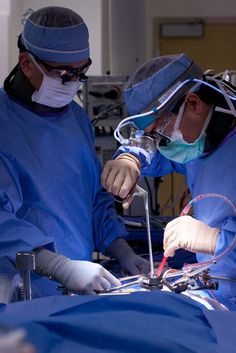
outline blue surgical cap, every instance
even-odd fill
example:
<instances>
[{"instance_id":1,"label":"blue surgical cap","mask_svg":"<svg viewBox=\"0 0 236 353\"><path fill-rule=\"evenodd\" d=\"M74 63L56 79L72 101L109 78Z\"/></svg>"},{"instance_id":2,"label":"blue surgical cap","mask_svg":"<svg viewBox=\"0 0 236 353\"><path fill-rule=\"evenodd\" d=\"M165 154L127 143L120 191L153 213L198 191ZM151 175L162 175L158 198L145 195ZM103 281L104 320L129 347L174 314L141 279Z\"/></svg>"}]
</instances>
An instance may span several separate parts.
<instances>
[{"instance_id":1,"label":"blue surgical cap","mask_svg":"<svg viewBox=\"0 0 236 353\"><path fill-rule=\"evenodd\" d=\"M158 108L160 104L164 103L173 92L184 80L195 78L201 78L204 72L189 57L184 54L175 54L173 55L169 55L156 57L146 62L130 77L125 86L124 93L124 97L127 109L130 115L134 115L149 111L154 108ZM192 83L177 92L170 101L161 113L171 111L171 109L176 103L194 84ZM154 121L155 117L151 116L143 116L145 117L136 118L134 122L139 129L143 129L149 125Z\"/></svg>"},{"instance_id":2,"label":"blue surgical cap","mask_svg":"<svg viewBox=\"0 0 236 353\"><path fill-rule=\"evenodd\" d=\"M42 60L61 63L66 63L77 62L88 59L89 55L89 36L87 27L82 18L72 10L61 7L53 6L40 9L32 13L25 23L21 39L21 44L25 46L26 49Z\"/></svg>"}]
</instances>

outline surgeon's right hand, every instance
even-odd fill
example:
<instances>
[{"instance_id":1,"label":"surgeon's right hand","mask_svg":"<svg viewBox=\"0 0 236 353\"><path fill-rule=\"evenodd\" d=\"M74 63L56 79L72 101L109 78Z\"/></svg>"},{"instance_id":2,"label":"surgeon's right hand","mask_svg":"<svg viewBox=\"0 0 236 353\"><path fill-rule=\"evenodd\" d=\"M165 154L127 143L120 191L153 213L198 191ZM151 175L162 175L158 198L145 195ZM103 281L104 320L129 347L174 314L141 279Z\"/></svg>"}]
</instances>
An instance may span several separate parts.
<instances>
[{"instance_id":1,"label":"surgeon's right hand","mask_svg":"<svg viewBox=\"0 0 236 353\"><path fill-rule=\"evenodd\" d=\"M163 243L165 252L164 251L164 256L168 257L170 256L174 256L176 250L181 248L197 253L214 254L219 233L220 229L211 227L204 223L188 215L180 216L169 222L165 228Z\"/></svg>"},{"instance_id":2,"label":"surgeon's right hand","mask_svg":"<svg viewBox=\"0 0 236 353\"><path fill-rule=\"evenodd\" d=\"M117 279L104 268L100 264L94 263L88 261L68 260L64 265L64 271L60 275L60 279L63 284L69 289L74 291L78 291L83 293L94 294L97 292L101 292L110 288L121 285L120 281Z\"/></svg>"},{"instance_id":3,"label":"surgeon's right hand","mask_svg":"<svg viewBox=\"0 0 236 353\"><path fill-rule=\"evenodd\" d=\"M108 161L105 165L101 177L101 181L103 186L106 190L123 199L124 199L130 194L131 190L134 190L138 179L140 175L140 163L138 159L134 155L127 153L123 153L118 156L115 160ZM129 204L132 200L131 197Z\"/></svg>"},{"instance_id":4,"label":"surgeon's right hand","mask_svg":"<svg viewBox=\"0 0 236 353\"><path fill-rule=\"evenodd\" d=\"M36 272L41 275L46 276L51 276L61 283L70 290L86 294L94 294L111 288L117 286L121 285L120 281L112 275L104 268L101 265L87 261L71 260L64 256L50 251L44 248L35 249Z\"/></svg>"}]
</instances>

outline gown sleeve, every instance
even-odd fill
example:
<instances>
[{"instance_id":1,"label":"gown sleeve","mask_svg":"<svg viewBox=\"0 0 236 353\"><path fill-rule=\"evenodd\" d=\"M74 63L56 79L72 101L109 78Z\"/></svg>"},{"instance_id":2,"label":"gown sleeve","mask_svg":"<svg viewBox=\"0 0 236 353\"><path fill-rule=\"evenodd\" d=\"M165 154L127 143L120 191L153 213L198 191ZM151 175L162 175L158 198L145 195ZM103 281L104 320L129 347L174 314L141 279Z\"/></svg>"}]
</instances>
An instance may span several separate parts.
<instances>
[{"instance_id":1,"label":"gown sleeve","mask_svg":"<svg viewBox=\"0 0 236 353\"><path fill-rule=\"evenodd\" d=\"M94 244L95 250L101 251L104 255L106 252L106 250L116 238L121 237L126 237L128 233L123 222L121 218L117 213L115 206L114 196L106 191L101 184L101 165L96 155L95 156L95 168L94 172L97 176L97 188L93 204L93 232ZM91 146L94 150L94 133L90 124L88 124L88 139L90 140Z\"/></svg>"},{"instance_id":2,"label":"gown sleeve","mask_svg":"<svg viewBox=\"0 0 236 353\"><path fill-rule=\"evenodd\" d=\"M124 146L120 146L116 152L113 158L115 159L117 156L123 153L128 153L132 154L137 158L138 158L141 164L141 175L144 176L155 176L153 177L163 176L173 172L176 172L182 174L186 174L185 165L169 160L160 154L161 153L157 150L154 152L147 152L142 148L138 147Z\"/></svg>"},{"instance_id":3,"label":"gown sleeve","mask_svg":"<svg viewBox=\"0 0 236 353\"><path fill-rule=\"evenodd\" d=\"M14 159L10 159L1 153L0 154L0 257L6 256L15 261L16 252L21 251L31 251L38 247L44 246L51 250L54 250L54 246L53 239L46 237L42 231L35 226L25 220L21 216L23 201L23 197L21 187L21 179L22 177L17 169L14 165Z\"/></svg>"}]
</instances>

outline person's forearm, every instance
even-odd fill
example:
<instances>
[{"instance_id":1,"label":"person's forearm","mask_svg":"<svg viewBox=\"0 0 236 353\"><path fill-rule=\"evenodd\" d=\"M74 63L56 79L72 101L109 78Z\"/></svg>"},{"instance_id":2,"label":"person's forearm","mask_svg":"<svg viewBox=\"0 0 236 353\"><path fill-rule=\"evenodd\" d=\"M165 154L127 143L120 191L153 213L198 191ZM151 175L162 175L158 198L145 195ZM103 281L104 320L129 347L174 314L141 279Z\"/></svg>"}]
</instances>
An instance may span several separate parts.
<instances>
[{"instance_id":1,"label":"person's forearm","mask_svg":"<svg viewBox=\"0 0 236 353\"><path fill-rule=\"evenodd\" d=\"M50 276L60 281L60 274L64 272L63 271L64 264L71 260L64 256L53 252L46 249L42 247L34 250L35 252L35 264L36 268L35 270L39 275L46 276L50 277Z\"/></svg>"},{"instance_id":2,"label":"person's forearm","mask_svg":"<svg viewBox=\"0 0 236 353\"><path fill-rule=\"evenodd\" d=\"M126 240L120 237L119 237L115 239L107 249L107 251L108 255L115 258L119 261L126 256L135 254L133 250L126 241Z\"/></svg>"}]
</instances>

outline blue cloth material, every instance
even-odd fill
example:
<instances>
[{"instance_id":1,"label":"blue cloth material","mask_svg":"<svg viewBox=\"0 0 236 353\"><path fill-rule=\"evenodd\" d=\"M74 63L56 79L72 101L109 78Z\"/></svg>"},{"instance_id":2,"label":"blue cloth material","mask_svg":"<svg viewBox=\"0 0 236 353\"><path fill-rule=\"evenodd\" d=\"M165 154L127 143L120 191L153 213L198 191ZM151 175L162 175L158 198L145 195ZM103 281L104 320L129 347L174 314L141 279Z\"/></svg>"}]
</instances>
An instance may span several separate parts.
<instances>
[{"instance_id":1,"label":"blue cloth material","mask_svg":"<svg viewBox=\"0 0 236 353\"><path fill-rule=\"evenodd\" d=\"M139 82L134 84L130 86L128 80L128 84L124 91L124 96L126 104L127 109L130 115L134 115L144 111L148 105L159 97L160 99L159 104L167 99L172 92L181 82L181 77L190 67L193 63L191 59L184 54L178 54L164 57L159 59L160 63L160 68L155 70L152 74L147 74L148 77L145 77L145 70L147 66L151 68L153 62L155 66L155 63L158 58L155 58L146 63L141 67L137 70L140 72L140 76L143 75L143 79ZM177 85L173 84L179 81ZM135 72L131 79L135 76ZM161 98L162 94L164 96Z\"/></svg>"},{"instance_id":2,"label":"blue cloth material","mask_svg":"<svg viewBox=\"0 0 236 353\"><path fill-rule=\"evenodd\" d=\"M137 157L140 161L143 166L146 163L150 164L152 162L155 155L155 152L148 152L142 148L137 147L125 146L120 146L113 156L113 160L114 159L119 155L123 153L130 153Z\"/></svg>"},{"instance_id":3,"label":"blue cloth material","mask_svg":"<svg viewBox=\"0 0 236 353\"><path fill-rule=\"evenodd\" d=\"M142 149L140 152L142 159L136 150L130 149L140 160L142 164L142 176L163 176L172 172L182 173L186 175L189 188L193 198L201 194L212 193L220 194L226 197L236 206L236 190L235 186L236 174L236 162L235 158L236 142L236 131L234 130L216 149L209 154L204 155L198 159L185 164L181 164L168 160L157 151L156 154L151 156L151 161L145 158ZM213 227L217 227L221 229L217 245L216 254L222 253L228 246L232 242L236 232L236 217L234 211L224 200L216 198L210 197L194 203L194 217ZM233 250L216 264L211 267L211 273L215 275L228 276L236 280L236 247ZM236 282L223 281L219 281L219 288L218 292L232 298L236 296ZM210 260L211 256L198 253L197 257L199 262ZM117 153L118 154L123 152L125 148L121 147ZM126 152L128 151L128 147L126 147Z\"/></svg>"},{"instance_id":4,"label":"blue cloth material","mask_svg":"<svg viewBox=\"0 0 236 353\"><path fill-rule=\"evenodd\" d=\"M57 28L59 27L51 27L41 26L34 23L29 19L28 19L25 24L22 36L22 44L24 44L27 49L42 60L61 63L70 63L88 59L89 55L89 39L88 28L84 22L72 26Z\"/></svg>"},{"instance_id":5,"label":"blue cloth material","mask_svg":"<svg viewBox=\"0 0 236 353\"><path fill-rule=\"evenodd\" d=\"M190 353L198 352L205 353L211 352L218 353L226 352L231 353L235 352L236 337L234 333L236 325L236 316L234 312L209 311L202 305L185 296L167 292L153 291L120 296L94 296L52 297L36 299L32 301L22 302L0 306L0 321L15 327L22 327L26 329L28 340L34 344L40 353L52 353L56 350L61 353L75 352L92 353L105 352L114 353L135 352ZM228 327L230 331L225 330L224 327ZM224 345L227 349L221 350Z\"/></svg>"},{"instance_id":6,"label":"blue cloth material","mask_svg":"<svg viewBox=\"0 0 236 353\"><path fill-rule=\"evenodd\" d=\"M101 167L94 149L94 137L90 120L85 111L73 101L64 112L38 115L13 100L1 89L0 94L1 111L0 116L0 212L0 258L6 256L13 262L17 251L25 251L44 246L72 259L92 260L92 251L96 249L104 253L113 240L119 236L125 236L127 233L122 222L117 216L114 206L114 198L102 189L100 182Z\"/></svg>"},{"instance_id":7,"label":"blue cloth material","mask_svg":"<svg viewBox=\"0 0 236 353\"><path fill-rule=\"evenodd\" d=\"M217 337L218 344L217 345L217 351L220 352L224 352L229 353L234 351L236 346L236 342L234 342L234 338L236 333L236 329L235 324L233 327L231 323L235 322L236 313L234 312L227 312L223 313L216 311L210 311L204 310L204 314L209 324L212 328L214 332Z\"/></svg>"}]
</instances>

